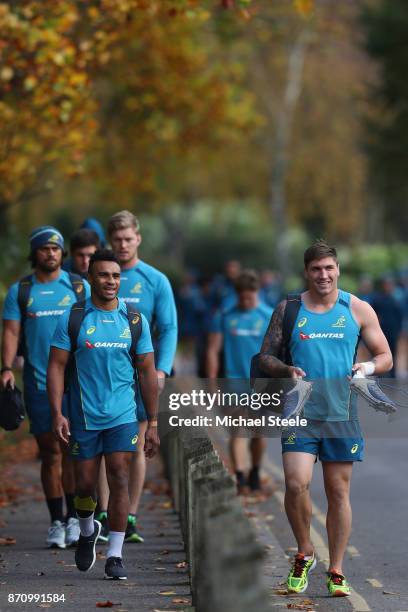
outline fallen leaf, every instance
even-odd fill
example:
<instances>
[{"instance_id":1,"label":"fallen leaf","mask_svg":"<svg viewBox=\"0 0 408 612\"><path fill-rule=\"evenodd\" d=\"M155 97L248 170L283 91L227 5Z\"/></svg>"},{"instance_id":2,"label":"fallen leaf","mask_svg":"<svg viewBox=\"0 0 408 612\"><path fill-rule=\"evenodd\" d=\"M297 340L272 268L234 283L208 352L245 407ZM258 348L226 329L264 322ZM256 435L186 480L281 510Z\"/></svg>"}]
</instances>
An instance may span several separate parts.
<instances>
[{"instance_id":1,"label":"fallen leaf","mask_svg":"<svg viewBox=\"0 0 408 612\"><path fill-rule=\"evenodd\" d=\"M186 561L182 561L182 562L176 564L176 567L179 568L185 568L187 567L187 563Z\"/></svg>"},{"instance_id":2,"label":"fallen leaf","mask_svg":"<svg viewBox=\"0 0 408 612\"><path fill-rule=\"evenodd\" d=\"M50 608L51 606L51 604L45 603L41 604L39 604L38 607L43 608Z\"/></svg>"},{"instance_id":3,"label":"fallen leaf","mask_svg":"<svg viewBox=\"0 0 408 612\"><path fill-rule=\"evenodd\" d=\"M190 602L190 600L183 598L176 598L172 600L172 603L179 604L189 604Z\"/></svg>"},{"instance_id":4,"label":"fallen leaf","mask_svg":"<svg viewBox=\"0 0 408 612\"><path fill-rule=\"evenodd\" d=\"M168 550L164 550L159 553L161 555L166 555L170 554L170 551Z\"/></svg>"},{"instance_id":5,"label":"fallen leaf","mask_svg":"<svg viewBox=\"0 0 408 612\"><path fill-rule=\"evenodd\" d=\"M98 602L96 603L96 607L101 608L110 608L116 605L122 605L119 603L114 603L108 600L109 601L102 602Z\"/></svg>"},{"instance_id":6,"label":"fallen leaf","mask_svg":"<svg viewBox=\"0 0 408 612\"><path fill-rule=\"evenodd\" d=\"M398 596L401 594L397 592L392 592L384 590L381 592L385 595L394 595Z\"/></svg>"},{"instance_id":7,"label":"fallen leaf","mask_svg":"<svg viewBox=\"0 0 408 612\"><path fill-rule=\"evenodd\" d=\"M164 571L167 569L164 567L156 567L155 566L154 571Z\"/></svg>"},{"instance_id":8,"label":"fallen leaf","mask_svg":"<svg viewBox=\"0 0 408 612\"><path fill-rule=\"evenodd\" d=\"M278 595L287 595L288 593L289 592L285 589L274 589L274 593Z\"/></svg>"},{"instance_id":9,"label":"fallen leaf","mask_svg":"<svg viewBox=\"0 0 408 612\"><path fill-rule=\"evenodd\" d=\"M11 537L8 537L4 538L0 538L0 546L5 546L12 545L16 544L16 539Z\"/></svg>"},{"instance_id":10,"label":"fallen leaf","mask_svg":"<svg viewBox=\"0 0 408 612\"><path fill-rule=\"evenodd\" d=\"M164 596L176 595L176 592L174 591L161 591L157 593Z\"/></svg>"},{"instance_id":11,"label":"fallen leaf","mask_svg":"<svg viewBox=\"0 0 408 612\"><path fill-rule=\"evenodd\" d=\"M44 572L40 571L41 572L37 572L37 576L43 576L46 574Z\"/></svg>"}]
</instances>

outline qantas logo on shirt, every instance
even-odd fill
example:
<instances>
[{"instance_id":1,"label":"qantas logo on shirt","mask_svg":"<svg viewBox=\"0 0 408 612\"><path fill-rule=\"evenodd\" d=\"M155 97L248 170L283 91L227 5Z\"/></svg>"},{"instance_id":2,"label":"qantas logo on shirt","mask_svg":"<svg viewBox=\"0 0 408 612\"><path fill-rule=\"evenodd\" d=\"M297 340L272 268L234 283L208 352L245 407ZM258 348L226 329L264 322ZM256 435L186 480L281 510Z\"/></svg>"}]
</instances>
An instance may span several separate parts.
<instances>
[{"instance_id":1,"label":"qantas logo on shirt","mask_svg":"<svg viewBox=\"0 0 408 612\"><path fill-rule=\"evenodd\" d=\"M86 348L92 349L95 348L128 348L128 344L127 343L115 342L98 342L92 343L86 339L85 344Z\"/></svg>"},{"instance_id":2,"label":"qantas logo on shirt","mask_svg":"<svg viewBox=\"0 0 408 612\"><path fill-rule=\"evenodd\" d=\"M255 336L257 337L261 335L261 331L258 329L241 329L237 328L231 330L231 335L236 336L242 336L244 337Z\"/></svg>"},{"instance_id":3,"label":"qantas logo on shirt","mask_svg":"<svg viewBox=\"0 0 408 612\"><path fill-rule=\"evenodd\" d=\"M66 311L62 310L49 310L45 311L38 311L35 313L27 313L27 316L31 318L36 318L50 316L58 316L62 315Z\"/></svg>"},{"instance_id":4,"label":"qantas logo on shirt","mask_svg":"<svg viewBox=\"0 0 408 612\"><path fill-rule=\"evenodd\" d=\"M299 333L301 340L318 339L340 339L344 338L344 333L315 333L305 334L301 332Z\"/></svg>"},{"instance_id":5,"label":"qantas logo on shirt","mask_svg":"<svg viewBox=\"0 0 408 612\"><path fill-rule=\"evenodd\" d=\"M133 298L126 297L125 299L124 297L124 301L130 303L138 303L140 302L140 298L135 298L131 297Z\"/></svg>"}]
</instances>

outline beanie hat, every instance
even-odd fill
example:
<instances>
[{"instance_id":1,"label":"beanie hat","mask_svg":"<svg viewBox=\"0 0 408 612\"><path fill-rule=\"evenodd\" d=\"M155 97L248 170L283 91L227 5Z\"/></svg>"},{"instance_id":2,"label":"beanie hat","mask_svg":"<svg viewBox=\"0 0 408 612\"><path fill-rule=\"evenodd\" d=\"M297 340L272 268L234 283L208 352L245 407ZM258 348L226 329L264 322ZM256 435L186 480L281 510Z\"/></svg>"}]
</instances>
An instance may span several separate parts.
<instances>
[{"instance_id":1,"label":"beanie hat","mask_svg":"<svg viewBox=\"0 0 408 612\"><path fill-rule=\"evenodd\" d=\"M43 246L48 243L53 244L64 250L64 240L62 235L55 227L49 226L40 226L32 231L30 235L30 248L32 253Z\"/></svg>"}]
</instances>

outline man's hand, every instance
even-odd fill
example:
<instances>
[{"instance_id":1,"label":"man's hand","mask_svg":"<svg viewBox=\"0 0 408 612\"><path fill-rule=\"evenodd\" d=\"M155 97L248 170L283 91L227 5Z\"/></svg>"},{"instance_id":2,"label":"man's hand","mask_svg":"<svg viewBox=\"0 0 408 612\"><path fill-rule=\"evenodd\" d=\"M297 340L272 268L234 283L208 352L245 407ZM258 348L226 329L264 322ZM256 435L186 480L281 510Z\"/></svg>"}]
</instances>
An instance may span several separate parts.
<instances>
[{"instance_id":1,"label":"man's hand","mask_svg":"<svg viewBox=\"0 0 408 612\"><path fill-rule=\"evenodd\" d=\"M55 436L61 443L69 444L70 430L69 425L69 421L61 414L53 418L53 422L52 429Z\"/></svg>"},{"instance_id":2,"label":"man's hand","mask_svg":"<svg viewBox=\"0 0 408 612\"><path fill-rule=\"evenodd\" d=\"M290 378L295 379L303 378L306 374L301 368L292 366L289 366L290 376Z\"/></svg>"},{"instance_id":3,"label":"man's hand","mask_svg":"<svg viewBox=\"0 0 408 612\"><path fill-rule=\"evenodd\" d=\"M160 443L158 433L157 426L153 426L148 424L147 430L145 435L145 439L144 450L146 458L151 458L157 453Z\"/></svg>"},{"instance_id":4,"label":"man's hand","mask_svg":"<svg viewBox=\"0 0 408 612\"><path fill-rule=\"evenodd\" d=\"M5 389L9 386L12 389L14 389L15 383L15 378L13 372L10 370L5 370L1 376L0 383L2 388Z\"/></svg>"}]
</instances>

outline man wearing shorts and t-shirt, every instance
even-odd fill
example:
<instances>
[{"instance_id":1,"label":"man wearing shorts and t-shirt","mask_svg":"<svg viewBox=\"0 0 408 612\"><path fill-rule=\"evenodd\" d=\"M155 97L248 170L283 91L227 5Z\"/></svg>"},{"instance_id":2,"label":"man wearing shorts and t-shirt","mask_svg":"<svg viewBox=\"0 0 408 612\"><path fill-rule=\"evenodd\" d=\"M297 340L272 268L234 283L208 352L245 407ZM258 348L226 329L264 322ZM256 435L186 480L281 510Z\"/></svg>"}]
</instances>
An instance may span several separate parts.
<instances>
[{"instance_id":1,"label":"man wearing shorts and t-shirt","mask_svg":"<svg viewBox=\"0 0 408 612\"><path fill-rule=\"evenodd\" d=\"M301 303L289 342L292 367L279 360L283 337L282 333L286 299L278 305L271 320L261 349L260 366L265 373L276 378L306 378L313 382L313 391L303 411L308 423L307 428L289 429L282 434L283 465L285 474L285 509L298 545L298 551L288 577L288 591L303 593L308 585L308 574L317 565L310 536L311 504L309 489L316 456L322 461L324 482L328 502L327 527L330 557L327 584L330 596L346 596L350 594L350 588L344 576L342 565L345 551L351 530L351 510L349 493L353 462L362 460L364 445L353 396L350 392L350 378L356 371L364 375L379 374L389 371L393 364L390 350L375 313L370 305L353 295L338 289L339 266L335 249L319 240L304 253L304 274L309 289L301 294ZM354 363L358 343L360 336L372 355L372 362Z\"/></svg>"},{"instance_id":2,"label":"man wearing shorts and t-shirt","mask_svg":"<svg viewBox=\"0 0 408 612\"><path fill-rule=\"evenodd\" d=\"M157 432L158 386L149 327L146 318L135 310L129 310L124 301L117 298L120 284L120 264L111 250L100 250L91 257L88 276L91 286L91 298L79 304L62 317L52 340L48 372L48 390L53 416L53 429L59 440L69 443L74 463L77 493L75 501L81 532L75 557L78 570L88 571L96 561L95 546L102 525L93 518L96 505L96 486L101 459L104 455L110 492L108 515L110 530L109 548L106 554L105 579L126 579L127 575L122 560L122 550L129 509L128 483L130 462L137 443L138 435L135 395L135 368L148 419L144 450L147 456L153 456L159 444ZM68 376L68 401L69 421L63 416L61 408L65 376Z\"/></svg>"},{"instance_id":3,"label":"man wearing shorts and t-shirt","mask_svg":"<svg viewBox=\"0 0 408 612\"><path fill-rule=\"evenodd\" d=\"M30 420L30 432L35 436L39 449L41 461L41 480L51 520L46 541L48 547L64 548L76 544L79 536L79 529L74 506L74 478L72 464L69 456L53 435L50 409L46 389L46 373L51 339L59 319L76 301L89 295L89 284L79 277L61 269L64 253L64 241L60 232L52 226L40 226L30 234L30 260L34 272L11 286L6 297L3 313L2 360L1 381L2 386L14 386L13 364L19 348L24 357L23 381L25 406ZM63 514L63 494L66 502L67 514Z\"/></svg>"}]
</instances>

